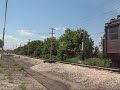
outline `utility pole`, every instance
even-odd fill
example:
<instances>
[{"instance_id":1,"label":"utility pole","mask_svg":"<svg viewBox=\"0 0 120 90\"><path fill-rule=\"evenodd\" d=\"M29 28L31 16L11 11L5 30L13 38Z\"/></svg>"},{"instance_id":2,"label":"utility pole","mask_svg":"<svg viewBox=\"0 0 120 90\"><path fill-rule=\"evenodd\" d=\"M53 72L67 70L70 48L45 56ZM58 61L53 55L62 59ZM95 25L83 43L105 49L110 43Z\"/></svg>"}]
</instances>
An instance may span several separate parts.
<instances>
[{"instance_id":1,"label":"utility pole","mask_svg":"<svg viewBox=\"0 0 120 90\"><path fill-rule=\"evenodd\" d=\"M29 51L30 45L29 46L30 42L31 39L27 39L29 40L28 45L28 57L30 54L29 55L30 49Z\"/></svg>"},{"instance_id":2,"label":"utility pole","mask_svg":"<svg viewBox=\"0 0 120 90\"><path fill-rule=\"evenodd\" d=\"M4 49L4 38L6 26L7 13L8 1L9 0L6 0L6 4L5 11L5 18L3 30L3 35L2 42L3 40L2 52Z\"/></svg>"},{"instance_id":3,"label":"utility pole","mask_svg":"<svg viewBox=\"0 0 120 90\"><path fill-rule=\"evenodd\" d=\"M51 31L52 37L51 38L51 42L50 55L50 60L52 60L52 55L53 51L52 53L53 49L53 35L55 34L54 31L55 29L54 28L50 28L52 32Z\"/></svg>"},{"instance_id":4,"label":"utility pole","mask_svg":"<svg viewBox=\"0 0 120 90\"><path fill-rule=\"evenodd\" d=\"M4 38L6 26L7 13L8 1L9 0L6 0L5 12L5 16L4 19L5 17L4 22L3 31L2 44L2 48L1 59L2 61L2 56L4 49Z\"/></svg>"}]
</instances>

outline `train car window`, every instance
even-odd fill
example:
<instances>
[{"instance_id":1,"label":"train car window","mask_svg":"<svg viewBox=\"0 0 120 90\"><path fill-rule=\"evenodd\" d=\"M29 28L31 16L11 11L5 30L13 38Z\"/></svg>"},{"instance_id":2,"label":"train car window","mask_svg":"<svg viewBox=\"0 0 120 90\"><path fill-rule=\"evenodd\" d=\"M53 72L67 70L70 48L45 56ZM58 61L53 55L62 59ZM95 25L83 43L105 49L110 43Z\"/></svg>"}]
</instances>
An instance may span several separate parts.
<instances>
[{"instance_id":1,"label":"train car window","mask_svg":"<svg viewBox=\"0 0 120 90\"><path fill-rule=\"evenodd\" d=\"M112 40L118 39L118 28L113 28L109 29L109 39Z\"/></svg>"}]
</instances>

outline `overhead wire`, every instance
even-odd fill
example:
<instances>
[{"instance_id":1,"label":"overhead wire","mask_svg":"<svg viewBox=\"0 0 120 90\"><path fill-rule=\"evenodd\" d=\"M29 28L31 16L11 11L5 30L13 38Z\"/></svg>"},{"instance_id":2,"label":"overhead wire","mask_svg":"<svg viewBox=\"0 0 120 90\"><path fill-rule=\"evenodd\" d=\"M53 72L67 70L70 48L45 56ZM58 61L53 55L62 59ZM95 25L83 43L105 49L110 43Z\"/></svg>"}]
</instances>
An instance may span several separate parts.
<instances>
[{"instance_id":1,"label":"overhead wire","mask_svg":"<svg viewBox=\"0 0 120 90\"><path fill-rule=\"evenodd\" d=\"M94 8L99 11L99 12L104 13L104 11L102 11L106 9L106 6L110 5L112 2L109 1L109 2L107 0L101 3ZM105 19L106 17L104 16ZM100 8L102 8L101 10ZM103 6L101 7L101 6ZM107 4L107 5L106 5ZM108 18L107 19L108 19Z\"/></svg>"},{"instance_id":2,"label":"overhead wire","mask_svg":"<svg viewBox=\"0 0 120 90\"><path fill-rule=\"evenodd\" d=\"M120 7L117 8L112 10L111 10L102 14L96 16L87 20L81 23L85 23L94 19L99 16L101 16L112 12L116 10L120 9Z\"/></svg>"},{"instance_id":3,"label":"overhead wire","mask_svg":"<svg viewBox=\"0 0 120 90\"><path fill-rule=\"evenodd\" d=\"M80 23L83 24L90 21L95 20L96 17L105 15L106 14L114 12L116 10L120 9L120 7L118 7L114 9L106 12L101 13L103 14L97 15L96 16L82 22ZM97 32L99 33L90 34L88 35L93 35L91 36L101 34L105 32ZM82 19L84 19L83 17Z\"/></svg>"},{"instance_id":4,"label":"overhead wire","mask_svg":"<svg viewBox=\"0 0 120 90\"><path fill-rule=\"evenodd\" d=\"M100 32L91 34L89 35L96 35L104 33L105 32Z\"/></svg>"},{"instance_id":5,"label":"overhead wire","mask_svg":"<svg viewBox=\"0 0 120 90\"><path fill-rule=\"evenodd\" d=\"M120 7L118 7L114 9L106 12L104 12L101 14L97 15L86 20L86 19L87 18L89 17L86 17L80 19L80 20L84 20L85 18L85 21L80 22L80 24L85 24L87 22L91 22L89 21L95 20L96 17L103 16L103 15L111 13L115 11L116 10L120 9ZM75 24L71 26L76 26L76 24Z\"/></svg>"},{"instance_id":6,"label":"overhead wire","mask_svg":"<svg viewBox=\"0 0 120 90\"><path fill-rule=\"evenodd\" d=\"M120 9L120 7L118 7L114 9L106 12L101 13L103 14L97 15L96 16L89 19L85 21L81 22L81 24L85 24L85 23L90 21L94 21L96 17L102 16L106 14L114 12L116 10ZM98 33L88 34L91 36L97 35L100 34L99 35L105 32L98 32ZM82 19L84 19L83 17Z\"/></svg>"}]
</instances>

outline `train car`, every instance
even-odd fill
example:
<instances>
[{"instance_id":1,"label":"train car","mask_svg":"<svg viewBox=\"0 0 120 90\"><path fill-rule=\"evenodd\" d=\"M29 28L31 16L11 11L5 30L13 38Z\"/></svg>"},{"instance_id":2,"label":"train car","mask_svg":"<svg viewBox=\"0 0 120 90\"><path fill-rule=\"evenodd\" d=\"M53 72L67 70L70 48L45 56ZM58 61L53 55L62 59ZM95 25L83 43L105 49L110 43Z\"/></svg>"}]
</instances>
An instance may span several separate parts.
<instances>
[{"instance_id":1,"label":"train car","mask_svg":"<svg viewBox=\"0 0 120 90\"><path fill-rule=\"evenodd\" d=\"M116 18L112 19L107 23L105 25L105 33L103 41L103 52L106 56L112 60L112 65L115 66L119 66L120 68L120 16L119 14Z\"/></svg>"}]
</instances>

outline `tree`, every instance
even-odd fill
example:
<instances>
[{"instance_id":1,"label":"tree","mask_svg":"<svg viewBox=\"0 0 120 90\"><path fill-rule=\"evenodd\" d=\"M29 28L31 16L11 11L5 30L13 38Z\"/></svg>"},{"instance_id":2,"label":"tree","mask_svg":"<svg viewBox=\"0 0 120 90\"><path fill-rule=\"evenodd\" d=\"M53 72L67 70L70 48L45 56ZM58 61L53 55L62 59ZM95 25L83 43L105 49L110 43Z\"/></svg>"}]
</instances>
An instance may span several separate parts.
<instances>
[{"instance_id":1,"label":"tree","mask_svg":"<svg viewBox=\"0 0 120 90\"><path fill-rule=\"evenodd\" d=\"M65 56L67 58L76 57L79 53L81 49L80 40L80 33L83 32L84 36L84 50L86 58L92 57L93 53L93 44L94 44L92 39L90 38L90 34L89 36L87 31L83 29L79 29L75 31L70 30L72 29L67 29L63 35L59 38L59 42L60 44L58 51L58 56L59 54L60 58L63 58Z\"/></svg>"},{"instance_id":2,"label":"tree","mask_svg":"<svg viewBox=\"0 0 120 90\"><path fill-rule=\"evenodd\" d=\"M69 29L66 29L64 34L60 37L57 39L54 37L52 38L48 38L43 41L38 40L30 42L26 45L22 47L20 47L15 50L17 54L27 55L28 51L31 56L40 57L47 58L48 60L50 56L51 40L52 39L52 55L55 59L57 56L57 60L59 58L61 60L66 60L68 58L72 58L80 56L81 46L80 37L80 33L83 32L84 36L84 47L85 57L88 58L92 57L93 55L93 43L94 45L93 41L87 31L83 29L79 29L75 30L74 31L68 28ZM29 51L28 49L29 46Z\"/></svg>"},{"instance_id":3,"label":"tree","mask_svg":"<svg viewBox=\"0 0 120 90\"><path fill-rule=\"evenodd\" d=\"M37 47L39 47L40 46L42 42L38 40L34 41L32 41L27 44L27 46L29 50L28 51L29 55L34 56L34 52L36 51Z\"/></svg>"},{"instance_id":4,"label":"tree","mask_svg":"<svg viewBox=\"0 0 120 90\"><path fill-rule=\"evenodd\" d=\"M42 54L44 55L47 55L47 58L50 57L50 53L51 45L51 39L52 39L52 56L57 56L57 50L59 45L58 44L58 40L54 37L52 38L54 39L50 38L45 39L44 42L43 47L44 45L43 50Z\"/></svg>"},{"instance_id":5,"label":"tree","mask_svg":"<svg viewBox=\"0 0 120 90\"><path fill-rule=\"evenodd\" d=\"M99 48L96 46L94 49L94 57L98 57L97 58L99 57L99 52L100 54Z\"/></svg>"},{"instance_id":6,"label":"tree","mask_svg":"<svg viewBox=\"0 0 120 90\"><path fill-rule=\"evenodd\" d=\"M33 56L37 57L41 57L42 55L43 46L43 42L41 41L36 41L36 45L37 43L35 50L33 52Z\"/></svg>"},{"instance_id":7,"label":"tree","mask_svg":"<svg viewBox=\"0 0 120 90\"><path fill-rule=\"evenodd\" d=\"M24 47L18 47L18 48L14 50L14 53L21 55L27 55L27 45L22 46Z\"/></svg>"}]
</instances>

